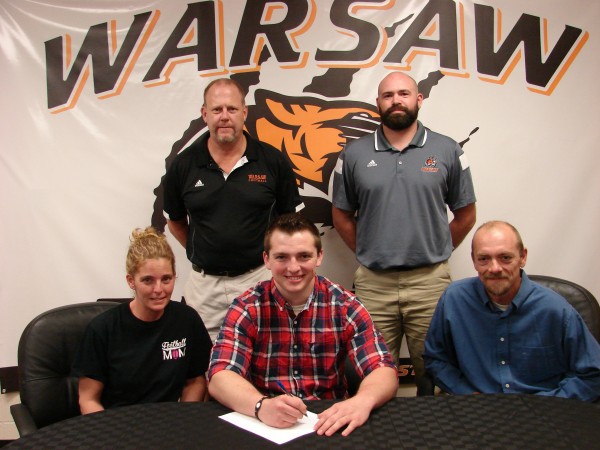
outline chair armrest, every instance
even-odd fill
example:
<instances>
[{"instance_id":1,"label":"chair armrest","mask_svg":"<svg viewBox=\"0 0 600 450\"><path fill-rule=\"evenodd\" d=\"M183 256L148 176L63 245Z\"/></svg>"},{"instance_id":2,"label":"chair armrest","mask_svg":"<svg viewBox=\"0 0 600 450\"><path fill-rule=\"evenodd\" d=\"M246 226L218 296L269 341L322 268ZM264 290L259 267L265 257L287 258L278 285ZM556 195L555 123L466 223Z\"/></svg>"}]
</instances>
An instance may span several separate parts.
<instances>
[{"instance_id":1,"label":"chair armrest","mask_svg":"<svg viewBox=\"0 0 600 450\"><path fill-rule=\"evenodd\" d=\"M28 434L32 433L38 429L38 428L28 408L23 404L14 404L10 406L10 411L20 436L22 437Z\"/></svg>"}]
</instances>

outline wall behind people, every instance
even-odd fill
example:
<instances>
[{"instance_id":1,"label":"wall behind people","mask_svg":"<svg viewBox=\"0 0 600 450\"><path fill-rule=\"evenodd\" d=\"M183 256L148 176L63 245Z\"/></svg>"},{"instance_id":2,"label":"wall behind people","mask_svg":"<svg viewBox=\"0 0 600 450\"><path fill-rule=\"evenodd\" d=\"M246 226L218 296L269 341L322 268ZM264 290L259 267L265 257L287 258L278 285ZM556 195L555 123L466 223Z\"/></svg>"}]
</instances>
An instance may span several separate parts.
<instances>
[{"instance_id":1,"label":"wall behind people","mask_svg":"<svg viewBox=\"0 0 600 450\"><path fill-rule=\"evenodd\" d=\"M199 118L203 87L214 77L233 76L248 88L248 131L282 149L292 163L306 206L305 213L322 228L326 258L320 272L350 287L356 262L331 225L330 205L331 173L345 141L373 131L378 121L375 105L377 83L389 70L404 70L419 81L426 98L419 117L425 125L462 143L471 166L477 195L478 223L497 218L516 224L530 250L528 272L559 276L581 283L600 298L597 256L600 252L599 223L600 178L596 173L600 91L596 79L598 70L600 3L585 0L473 1L432 0L353 2L336 0L234 1L132 0L124 7L112 0L51 0L32 2L5 0L0 3L0 59L2 143L0 149L0 367L15 365L18 339L29 319L51 307L103 297L126 297L123 261L131 228L151 224L164 228L160 180L173 156L202 133L204 125ZM450 260L455 279L474 275L469 256L470 235ZM179 299L190 266L180 246L176 244L179 278L174 297Z\"/></svg>"}]
</instances>

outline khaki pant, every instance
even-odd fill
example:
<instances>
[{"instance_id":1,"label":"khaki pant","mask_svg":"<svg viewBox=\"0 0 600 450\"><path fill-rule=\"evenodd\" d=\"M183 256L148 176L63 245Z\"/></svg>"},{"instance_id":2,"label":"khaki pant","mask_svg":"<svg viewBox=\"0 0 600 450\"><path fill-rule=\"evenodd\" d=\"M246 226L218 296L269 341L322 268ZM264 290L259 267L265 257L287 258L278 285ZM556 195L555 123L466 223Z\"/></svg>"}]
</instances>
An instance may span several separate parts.
<instances>
[{"instance_id":1,"label":"khaki pant","mask_svg":"<svg viewBox=\"0 0 600 450\"><path fill-rule=\"evenodd\" d=\"M254 287L259 281L271 279L271 272L263 265L237 277L217 276L207 275L202 272L191 271L184 289L184 296L186 303L196 309L203 321L213 342L216 338L227 311L234 299L250 288Z\"/></svg>"},{"instance_id":2,"label":"khaki pant","mask_svg":"<svg viewBox=\"0 0 600 450\"><path fill-rule=\"evenodd\" d=\"M405 271L387 270L373 271L361 265L357 270L354 277L355 290L356 294L368 310L374 322L384 338L395 362L398 363L403 336L405 335L411 360L413 364L418 385L425 372L422 356L426 334L437 303L441 295L451 281L448 261L429 266Z\"/></svg>"}]
</instances>

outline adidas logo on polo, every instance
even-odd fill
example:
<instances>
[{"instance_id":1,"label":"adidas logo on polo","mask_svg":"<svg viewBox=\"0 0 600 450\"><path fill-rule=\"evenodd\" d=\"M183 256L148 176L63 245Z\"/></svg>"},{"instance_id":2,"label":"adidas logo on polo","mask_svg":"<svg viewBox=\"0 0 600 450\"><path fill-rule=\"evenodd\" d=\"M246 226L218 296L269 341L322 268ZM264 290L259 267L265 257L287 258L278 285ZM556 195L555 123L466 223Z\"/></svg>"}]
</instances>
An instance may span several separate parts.
<instances>
[{"instance_id":1,"label":"adidas logo on polo","mask_svg":"<svg viewBox=\"0 0 600 450\"><path fill-rule=\"evenodd\" d=\"M201 187L205 185L203 183L200 179L196 182L195 187Z\"/></svg>"},{"instance_id":2,"label":"adidas logo on polo","mask_svg":"<svg viewBox=\"0 0 600 450\"><path fill-rule=\"evenodd\" d=\"M375 161L373 160L371 160L367 165L367 167L376 167L377 165Z\"/></svg>"}]
</instances>

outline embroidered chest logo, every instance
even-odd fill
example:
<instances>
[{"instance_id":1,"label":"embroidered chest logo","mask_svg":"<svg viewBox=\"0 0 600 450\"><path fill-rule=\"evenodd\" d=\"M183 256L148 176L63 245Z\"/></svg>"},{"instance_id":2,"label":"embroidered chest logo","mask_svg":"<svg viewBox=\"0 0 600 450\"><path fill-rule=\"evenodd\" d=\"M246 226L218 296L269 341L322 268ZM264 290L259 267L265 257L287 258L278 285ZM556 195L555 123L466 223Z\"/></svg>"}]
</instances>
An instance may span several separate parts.
<instances>
[{"instance_id":1,"label":"embroidered chest logo","mask_svg":"<svg viewBox=\"0 0 600 450\"><path fill-rule=\"evenodd\" d=\"M263 174L249 174L248 177L248 181L251 182L262 183L266 183L267 181L267 175Z\"/></svg>"},{"instance_id":2,"label":"embroidered chest logo","mask_svg":"<svg viewBox=\"0 0 600 450\"><path fill-rule=\"evenodd\" d=\"M437 159L433 156L429 156L425 161L424 165L421 169L422 172L428 172L435 173L439 171L439 168L437 168Z\"/></svg>"},{"instance_id":3,"label":"embroidered chest logo","mask_svg":"<svg viewBox=\"0 0 600 450\"><path fill-rule=\"evenodd\" d=\"M162 348L163 360L174 360L185 357L186 349L186 337L181 340L174 340L170 342L162 342Z\"/></svg>"}]
</instances>

